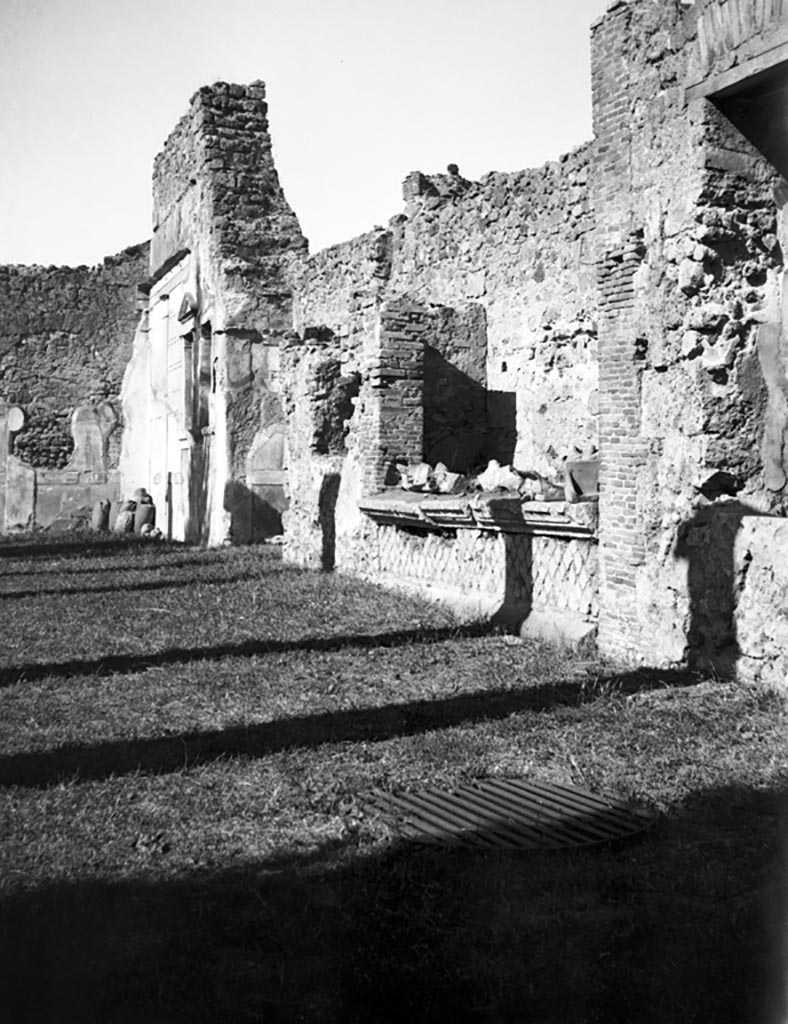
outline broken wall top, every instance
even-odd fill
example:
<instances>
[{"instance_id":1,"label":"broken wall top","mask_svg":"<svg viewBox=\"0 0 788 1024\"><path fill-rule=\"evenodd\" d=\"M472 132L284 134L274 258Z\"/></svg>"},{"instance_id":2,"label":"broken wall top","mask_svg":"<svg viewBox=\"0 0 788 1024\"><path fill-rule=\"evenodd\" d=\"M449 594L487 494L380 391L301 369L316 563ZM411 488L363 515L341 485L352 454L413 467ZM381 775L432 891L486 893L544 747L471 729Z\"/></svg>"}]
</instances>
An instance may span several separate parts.
<instances>
[{"instance_id":1,"label":"broken wall top","mask_svg":"<svg viewBox=\"0 0 788 1024\"><path fill-rule=\"evenodd\" d=\"M220 82L200 89L192 98L189 111L177 125L154 162L153 189L153 232L150 269L155 281L187 252L197 253L202 286L218 306L221 326L254 329L266 323L270 301L287 292L281 269L286 253L305 251L307 245L295 215L284 196L273 160L264 83L258 81L245 86Z\"/></svg>"}]
</instances>

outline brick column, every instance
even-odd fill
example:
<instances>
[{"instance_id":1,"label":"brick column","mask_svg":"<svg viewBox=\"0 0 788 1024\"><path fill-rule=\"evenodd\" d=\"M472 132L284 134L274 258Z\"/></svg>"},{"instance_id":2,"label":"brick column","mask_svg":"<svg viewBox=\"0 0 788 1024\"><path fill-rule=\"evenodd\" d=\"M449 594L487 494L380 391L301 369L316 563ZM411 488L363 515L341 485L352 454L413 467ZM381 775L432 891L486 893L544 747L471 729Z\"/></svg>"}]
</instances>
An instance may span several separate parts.
<instances>
[{"instance_id":1,"label":"brick column","mask_svg":"<svg viewBox=\"0 0 788 1024\"><path fill-rule=\"evenodd\" d=\"M363 396L363 422L359 438L361 457L364 495L374 494L390 483L396 482L393 470L394 463L420 461L423 457L423 375L425 339L429 314L420 306L406 299L393 300L382 307L375 335L368 354L366 381Z\"/></svg>"},{"instance_id":2,"label":"brick column","mask_svg":"<svg viewBox=\"0 0 788 1024\"><path fill-rule=\"evenodd\" d=\"M626 55L632 15L627 3L616 5L594 27L592 38L592 81L595 139L592 167L592 190L597 217L596 236L599 301L600 421L600 615L598 641L601 652L611 655L626 655L637 649L636 567L644 562L644 537L637 510L638 473L647 455L647 445L640 433L641 407L640 354L635 275L645 253L633 210L634 205L631 152L631 70Z\"/></svg>"},{"instance_id":3,"label":"brick column","mask_svg":"<svg viewBox=\"0 0 788 1024\"><path fill-rule=\"evenodd\" d=\"M600 601L599 647L606 654L627 654L634 649L639 629L636 602L636 568L645 561L644 534L637 507L637 488L640 471L648 455L648 442L640 435L641 397L638 336L634 276L644 253L638 237L631 237L618 252L606 254L599 262L600 315L599 324L600 387Z\"/></svg>"}]
</instances>

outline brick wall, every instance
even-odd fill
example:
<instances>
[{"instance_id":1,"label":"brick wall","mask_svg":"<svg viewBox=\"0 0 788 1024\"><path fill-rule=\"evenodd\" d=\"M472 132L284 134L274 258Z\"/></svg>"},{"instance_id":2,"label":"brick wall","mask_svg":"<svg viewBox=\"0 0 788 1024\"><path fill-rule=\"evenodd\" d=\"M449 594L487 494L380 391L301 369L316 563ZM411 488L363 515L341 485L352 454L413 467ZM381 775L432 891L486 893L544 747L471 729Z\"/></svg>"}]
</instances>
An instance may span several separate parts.
<instances>
[{"instance_id":1,"label":"brick wall","mask_svg":"<svg viewBox=\"0 0 788 1024\"><path fill-rule=\"evenodd\" d=\"M423 446L423 376L425 337L427 330L427 314L423 308L406 299L388 301L381 311L379 324L368 359L368 372L363 395L366 422L359 425L358 432L364 494L375 494L385 485L397 482L395 463L421 461Z\"/></svg>"}]
</instances>

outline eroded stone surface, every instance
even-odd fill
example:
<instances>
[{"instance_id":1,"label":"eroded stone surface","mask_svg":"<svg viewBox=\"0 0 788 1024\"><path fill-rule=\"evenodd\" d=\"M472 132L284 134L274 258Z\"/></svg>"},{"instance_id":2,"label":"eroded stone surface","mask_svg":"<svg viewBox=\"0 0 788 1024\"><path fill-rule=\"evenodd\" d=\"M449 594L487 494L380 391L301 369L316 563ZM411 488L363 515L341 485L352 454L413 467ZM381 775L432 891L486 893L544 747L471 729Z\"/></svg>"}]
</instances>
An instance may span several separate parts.
<instances>
[{"instance_id":1,"label":"eroded stone surface","mask_svg":"<svg viewBox=\"0 0 788 1024\"><path fill-rule=\"evenodd\" d=\"M788 520L759 517L743 518L735 544L735 579L737 598L734 625L738 649L738 672L742 678L788 692Z\"/></svg>"}]
</instances>

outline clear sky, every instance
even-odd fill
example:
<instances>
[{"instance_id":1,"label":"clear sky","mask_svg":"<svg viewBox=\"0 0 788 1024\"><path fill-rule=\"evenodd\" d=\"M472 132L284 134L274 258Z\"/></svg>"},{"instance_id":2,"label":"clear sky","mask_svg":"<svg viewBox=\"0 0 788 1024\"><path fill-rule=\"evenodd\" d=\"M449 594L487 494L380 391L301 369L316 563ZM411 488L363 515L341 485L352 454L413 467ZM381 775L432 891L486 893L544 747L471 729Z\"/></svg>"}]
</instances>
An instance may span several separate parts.
<instances>
[{"instance_id":1,"label":"clear sky","mask_svg":"<svg viewBox=\"0 0 788 1024\"><path fill-rule=\"evenodd\" d=\"M267 82L271 133L281 181L313 251L384 223L402 208L401 181L412 170L436 173L454 161L464 176L474 179L491 170L517 170L551 160L591 137L589 31L610 0L0 0L0 263L93 264L150 235L150 182L153 159L199 86L216 81Z\"/></svg>"}]
</instances>

